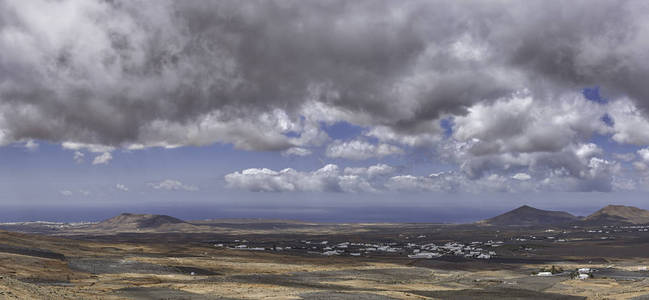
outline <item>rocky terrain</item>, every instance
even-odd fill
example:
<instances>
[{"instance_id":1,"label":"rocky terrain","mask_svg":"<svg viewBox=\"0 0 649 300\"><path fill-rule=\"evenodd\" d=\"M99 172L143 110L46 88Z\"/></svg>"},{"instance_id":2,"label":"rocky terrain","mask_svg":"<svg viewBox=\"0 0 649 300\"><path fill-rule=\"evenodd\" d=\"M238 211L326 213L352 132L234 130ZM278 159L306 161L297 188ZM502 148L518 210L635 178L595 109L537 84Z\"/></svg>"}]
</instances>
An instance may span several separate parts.
<instances>
[{"instance_id":1,"label":"rocky terrain","mask_svg":"<svg viewBox=\"0 0 649 300\"><path fill-rule=\"evenodd\" d=\"M645 299L649 294L649 226L626 222L602 225L573 225L576 217L562 213L523 207L479 224L452 225L434 224L328 224L275 220L228 220L184 221L169 216L125 214L94 224L66 224L44 223L54 230L33 234L0 231L0 299L369 299ZM595 215L613 215L639 222L642 211L620 207L608 207ZM15 228L32 229L39 226L21 223ZM579 279L578 270L588 270L586 278ZM570 225L556 225L567 220ZM552 270L548 276L544 270Z\"/></svg>"},{"instance_id":2,"label":"rocky terrain","mask_svg":"<svg viewBox=\"0 0 649 300\"><path fill-rule=\"evenodd\" d=\"M141 233L131 237L127 243L111 241L110 236L103 236L101 242L95 241L0 232L0 238L8 243L0 252L0 295L8 299L300 299L532 299L582 299L596 295L613 298L649 295L649 287L646 283L649 273L636 268L649 264L648 258L632 259L612 258L605 260L587 255L582 260L547 253L552 244L545 244L543 252L517 250L522 248L541 247L542 242L528 243L511 242L501 246L502 259L491 261L468 259L412 259L402 256L373 254L357 257L340 255L332 256L295 251L253 251L218 245L194 236L153 236L149 233ZM272 236L244 235L218 235L211 238L241 243L269 242L297 244L307 238L321 246L323 237L336 242L349 239L374 243L380 240L396 243L441 244L445 236L440 236L434 228L424 226L405 235L393 234L389 226L387 233L307 235L288 236L281 234ZM567 273L545 278L529 275L539 270L556 264L567 270L585 267L607 271L606 276L588 281L571 279ZM590 248L605 247L600 241L581 246ZM468 240L478 238L459 231L459 235ZM509 234L521 234L518 229Z\"/></svg>"}]
</instances>

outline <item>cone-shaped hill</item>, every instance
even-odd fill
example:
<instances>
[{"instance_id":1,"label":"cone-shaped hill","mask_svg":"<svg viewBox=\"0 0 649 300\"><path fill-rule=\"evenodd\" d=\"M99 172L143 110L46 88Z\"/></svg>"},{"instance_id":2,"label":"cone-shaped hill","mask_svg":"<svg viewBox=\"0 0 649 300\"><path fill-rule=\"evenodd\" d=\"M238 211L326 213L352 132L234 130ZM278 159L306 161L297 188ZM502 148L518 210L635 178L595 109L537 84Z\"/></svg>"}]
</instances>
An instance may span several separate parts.
<instances>
[{"instance_id":1,"label":"cone-shaped hill","mask_svg":"<svg viewBox=\"0 0 649 300\"><path fill-rule=\"evenodd\" d=\"M578 217L566 212L543 210L531 207L527 205L524 205L513 210L489 219L483 220L478 222L479 224L501 226L525 226L548 225L559 225L569 223L578 220Z\"/></svg>"},{"instance_id":2,"label":"cone-shaped hill","mask_svg":"<svg viewBox=\"0 0 649 300\"><path fill-rule=\"evenodd\" d=\"M598 226L599 225L612 225L649 224L649 210L640 209L636 207L619 205L608 205L585 218L582 222L586 225Z\"/></svg>"},{"instance_id":3,"label":"cone-shaped hill","mask_svg":"<svg viewBox=\"0 0 649 300\"><path fill-rule=\"evenodd\" d=\"M124 213L96 224L92 226L93 229L111 231L129 231L152 230L169 230L174 231L178 230L189 229L194 226L182 220L166 215L142 214Z\"/></svg>"}]
</instances>

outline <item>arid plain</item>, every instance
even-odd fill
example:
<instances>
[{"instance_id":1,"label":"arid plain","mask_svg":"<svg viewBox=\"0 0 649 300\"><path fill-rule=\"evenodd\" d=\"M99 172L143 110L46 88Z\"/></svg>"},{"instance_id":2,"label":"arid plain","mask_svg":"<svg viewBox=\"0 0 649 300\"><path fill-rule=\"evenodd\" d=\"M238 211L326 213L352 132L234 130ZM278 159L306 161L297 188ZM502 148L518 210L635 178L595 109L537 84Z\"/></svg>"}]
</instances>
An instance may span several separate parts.
<instances>
[{"instance_id":1,"label":"arid plain","mask_svg":"<svg viewBox=\"0 0 649 300\"><path fill-rule=\"evenodd\" d=\"M0 298L17 299L536 299L645 299L649 293L649 234L645 225L618 224L604 225L579 219L575 223L517 226L491 224L521 218L535 223L557 217L556 213L524 207L504 215L475 224L458 225L430 224L328 224L274 220L231 220L183 221L168 216L124 214L100 223L88 224L33 223L5 223L0 235Z\"/></svg>"}]
</instances>

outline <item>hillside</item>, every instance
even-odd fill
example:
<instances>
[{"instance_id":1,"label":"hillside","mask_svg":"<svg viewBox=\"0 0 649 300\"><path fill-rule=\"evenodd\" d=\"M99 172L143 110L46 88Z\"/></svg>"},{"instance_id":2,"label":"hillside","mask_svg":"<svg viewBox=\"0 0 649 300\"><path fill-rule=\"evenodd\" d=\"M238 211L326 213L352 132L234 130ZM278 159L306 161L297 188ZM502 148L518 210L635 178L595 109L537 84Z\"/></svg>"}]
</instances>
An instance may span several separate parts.
<instances>
[{"instance_id":1,"label":"hillside","mask_svg":"<svg viewBox=\"0 0 649 300\"><path fill-rule=\"evenodd\" d=\"M115 217L111 218L90 226L90 229L110 231L139 231L143 230L147 231L154 230L158 230L173 231L189 229L193 228L194 226L182 220L166 215L140 214L123 213Z\"/></svg>"},{"instance_id":2,"label":"hillside","mask_svg":"<svg viewBox=\"0 0 649 300\"><path fill-rule=\"evenodd\" d=\"M566 212L558 211L554 211L542 210L525 205L505 213L489 219L483 220L478 222L479 224L501 226L524 226L547 225L559 225L578 220L579 219L575 216Z\"/></svg>"},{"instance_id":3,"label":"hillside","mask_svg":"<svg viewBox=\"0 0 649 300\"><path fill-rule=\"evenodd\" d=\"M636 207L619 205L609 205L586 217L581 223L588 225L617 225L640 224L645 224L649 223L649 210L640 209Z\"/></svg>"}]
</instances>

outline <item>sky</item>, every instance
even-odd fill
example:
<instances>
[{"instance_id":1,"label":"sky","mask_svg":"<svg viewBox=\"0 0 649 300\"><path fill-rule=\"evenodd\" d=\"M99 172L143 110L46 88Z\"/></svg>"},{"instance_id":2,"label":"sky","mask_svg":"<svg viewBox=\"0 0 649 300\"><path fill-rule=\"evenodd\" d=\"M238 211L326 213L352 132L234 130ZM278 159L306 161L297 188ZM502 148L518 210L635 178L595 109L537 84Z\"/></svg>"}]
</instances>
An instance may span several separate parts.
<instances>
[{"instance_id":1,"label":"sky","mask_svg":"<svg viewBox=\"0 0 649 300\"><path fill-rule=\"evenodd\" d=\"M649 84L649 3L642 1L369 1L198 1L0 0L0 221L48 220L65 221L100 220L122 212L162 213L189 219L226 217L294 219L337 222L471 222L525 204L586 215L607 204L627 204L649 209Z\"/></svg>"}]
</instances>

